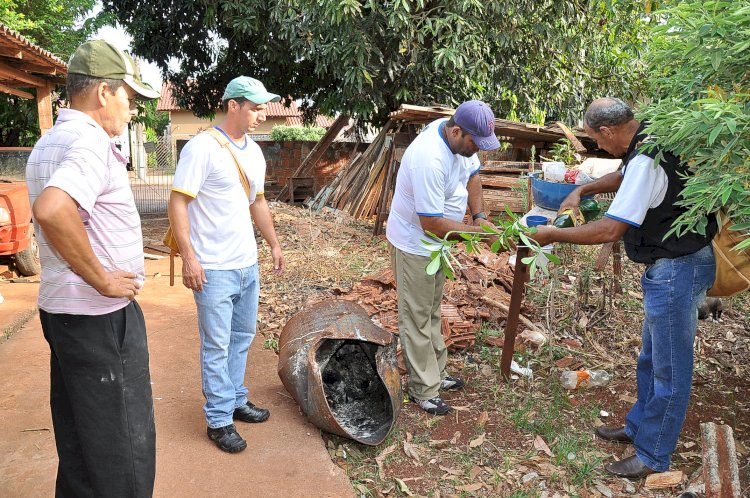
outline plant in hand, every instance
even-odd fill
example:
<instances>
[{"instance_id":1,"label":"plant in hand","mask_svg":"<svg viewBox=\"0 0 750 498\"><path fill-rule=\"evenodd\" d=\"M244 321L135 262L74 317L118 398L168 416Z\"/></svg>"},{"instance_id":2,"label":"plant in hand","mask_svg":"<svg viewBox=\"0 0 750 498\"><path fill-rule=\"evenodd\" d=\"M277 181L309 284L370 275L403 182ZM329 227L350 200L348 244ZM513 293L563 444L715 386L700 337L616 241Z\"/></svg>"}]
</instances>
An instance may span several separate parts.
<instances>
[{"instance_id":1,"label":"plant in hand","mask_svg":"<svg viewBox=\"0 0 750 498\"><path fill-rule=\"evenodd\" d=\"M537 229L527 227L522 224L518 216L506 208L507 219L498 218L496 226L482 225L483 232L449 231L442 239L429 232L425 232L434 240L422 240L423 246L431 252L430 261L425 270L428 274L433 275L442 269L448 279L454 280L456 272L462 268L455 254L460 250L459 244L463 243L468 254L480 252L479 244L484 241L491 241L490 250L497 253L501 250L506 251L520 244L529 248L531 254L520 261L529 265L532 280L540 268L546 276L550 274L546 265L548 261L556 264L560 264L560 259L555 255L549 252L545 252L543 247L527 235L536 233ZM460 239L449 239L455 234L459 235Z\"/></svg>"}]
</instances>

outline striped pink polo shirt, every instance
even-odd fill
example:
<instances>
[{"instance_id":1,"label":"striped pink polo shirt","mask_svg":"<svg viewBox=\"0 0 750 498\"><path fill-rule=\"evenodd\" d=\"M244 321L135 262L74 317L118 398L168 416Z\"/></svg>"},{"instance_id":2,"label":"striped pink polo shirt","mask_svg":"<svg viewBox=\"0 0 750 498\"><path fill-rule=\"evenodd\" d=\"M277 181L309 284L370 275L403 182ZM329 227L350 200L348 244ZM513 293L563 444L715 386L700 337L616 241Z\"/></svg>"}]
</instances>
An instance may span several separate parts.
<instances>
[{"instance_id":1,"label":"striped pink polo shirt","mask_svg":"<svg viewBox=\"0 0 750 498\"><path fill-rule=\"evenodd\" d=\"M141 224L129 183L125 159L121 156L102 127L86 114L72 109L61 109L54 127L37 142L27 163L26 180L32 205L44 188L55 187L64 191L75 200L93 250L102 265L108 270L117 269L137 273L142 284L145 275ZM50 313L89 315L103 315L125 307L129 302L127 298L112 298L103 296L76 274L47 241L41 228L35 223L42 266L41 283L38 302L40 308Z\"/></svg>"}]
</instances>

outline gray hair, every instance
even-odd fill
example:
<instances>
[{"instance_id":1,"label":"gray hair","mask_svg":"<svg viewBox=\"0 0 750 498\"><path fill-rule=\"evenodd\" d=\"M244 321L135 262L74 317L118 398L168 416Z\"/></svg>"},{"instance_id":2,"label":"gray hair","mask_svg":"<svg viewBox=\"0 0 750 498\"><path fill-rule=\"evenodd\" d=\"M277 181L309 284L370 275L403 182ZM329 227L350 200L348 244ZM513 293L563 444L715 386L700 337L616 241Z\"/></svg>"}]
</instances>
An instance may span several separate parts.
<instances>
[{"instance_id":1,"label":"gray hair","mask_svg":"<svg viewBox=\"0 0 750 498\"><path fill-rule=\"evenodd\" d=\"M611 127L627 123L634 119L634 114L631 108L619 98L607 97L595 100L588 108L584 116L584 122L591 128L597 132L603 126Z\"/></svg>"},{"instance_id":2,"label":"gray hair","mask_svg":"<svg viewBox=\"0 0 750 498\"><path fill-rule=\"evenodd\" d=\"M123 80L99 78L81 74L69 73L66 80L66 91L69 100L85 95L102 82L106 82L112 94L125 84Z\"/></svg>"}]
</instances>

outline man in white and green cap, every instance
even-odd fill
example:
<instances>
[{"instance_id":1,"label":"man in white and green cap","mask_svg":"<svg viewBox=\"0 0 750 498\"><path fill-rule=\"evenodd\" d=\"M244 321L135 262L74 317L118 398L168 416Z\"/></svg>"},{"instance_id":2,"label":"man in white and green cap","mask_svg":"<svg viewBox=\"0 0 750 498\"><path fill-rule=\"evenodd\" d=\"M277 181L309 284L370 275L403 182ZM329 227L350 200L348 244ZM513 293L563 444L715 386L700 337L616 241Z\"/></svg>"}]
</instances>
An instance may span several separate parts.
<instances>
[{"instance_id":1,"label":"man in white and green cap","mask_svg":"<svg viewBox=\"0 0 750 498\"><path fill-rule=\"evenodd\" d=\"M280 275L284 267L284 260L264 191L266 163L261 148L246 135L265 121L267 103L280 101L280 96L268 92L260 81L242 75L229 83L221 100L226 115L221 124L194 137L184 147L176 170L169 202L169 219L182 259L183 284L193 291L198 311L202 388L206 401L204 408L208 436L223 451L234 453L244 450L248 443L237 433L233 419L255 424L267 420L271 413L249 401L245 377L248 350L255 335L259 295L259 280L257 248L252 224L253 220L270 247L275 274Z\"/></svg>"},{"instance_id":2,"label":"man in white and green cap","mask_svg":"<svg viewBox=\"0 0 750 498\"><path fill-rule=\"evenodd\" d=\"M144 260L140 219L129 184L125 161L112 142L136 113L135 99L158 97L158 93L142 82L133 59L106 41L98 40L81 44L70 60L66 86L70 109L60 109L55 126L36 143L27 164L26 177L40 250L42 270L38 302L42 329L50 348L50 404L59 460L55 496L83 497L108 496L146 497L152 495L155 471L155 429L145 321L135 298L144 283Z\"/></svg>"}]
</instances>

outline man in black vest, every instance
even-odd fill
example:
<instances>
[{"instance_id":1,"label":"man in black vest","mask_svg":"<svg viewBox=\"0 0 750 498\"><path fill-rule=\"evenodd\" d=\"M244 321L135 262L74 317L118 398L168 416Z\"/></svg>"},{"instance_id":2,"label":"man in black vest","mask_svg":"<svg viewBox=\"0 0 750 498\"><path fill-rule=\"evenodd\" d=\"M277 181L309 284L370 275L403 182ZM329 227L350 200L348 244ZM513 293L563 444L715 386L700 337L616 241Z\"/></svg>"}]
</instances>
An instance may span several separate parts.
<instances>
[{"instance_id":1,"label":"man in black vest","mask_svg":"<svg viewBox=\"0 0 750 498\"><path fill-rule=\"evenodd\" d=\"M637 367L638 399L626 417L625 426L597 428L596 434L604 439L635 445L635 455L606 466L608 473L627 478L640 478L652 473L667 471L685 418L691 389L693 366L693 344L697 328L697 308L714 279L715 265L710 242L717 230L715 218L711 218L703 235L691 233L663 238L683 209L675 204L685 184L681 174L689 174L688 168L675 156L666 152L658 164L654 164L657 148L645 153L640 150L642 143L649 139L643 131L646 125L635 120L633 112L621 99L603 98L592 102L584 117L584 128L587 134L596 140L600 148L624 160L621 169L573 191L562 204L560 210L576 209L582 196L599 193L618 192L604 218L582 226L561 229L550 226L540 227L534 238L543 245L553 242L584 244L600 244L623 239L626 252L630 260L647 265L641 279L643 291L644 319L641 350Z\"/></svg>"}]
</instances>

